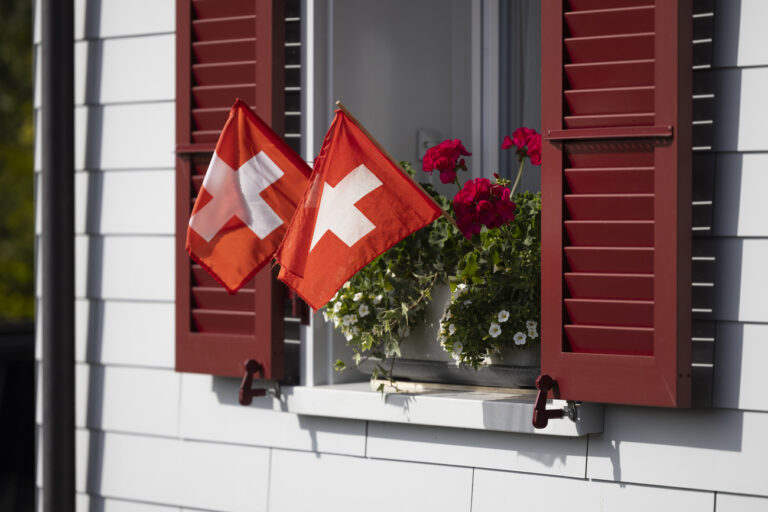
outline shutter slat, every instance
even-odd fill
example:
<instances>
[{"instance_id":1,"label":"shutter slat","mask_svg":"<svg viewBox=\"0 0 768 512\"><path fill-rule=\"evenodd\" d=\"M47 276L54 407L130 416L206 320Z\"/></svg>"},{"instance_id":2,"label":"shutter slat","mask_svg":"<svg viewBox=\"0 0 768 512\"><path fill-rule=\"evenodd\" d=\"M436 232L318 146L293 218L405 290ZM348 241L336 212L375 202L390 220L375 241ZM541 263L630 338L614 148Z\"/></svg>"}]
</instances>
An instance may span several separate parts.
<instances>
[{"instance_id":1,"label":"shutter slat","mask_svg":"<svg viewBox=\"0 0 768 512\"><path fill-rule=\"evenodd\" d=\"M567 56L571 63L583 63L610 62L626 60L654 59L654 42L655 38L653 33L637 33L637 34L575 38L568 38L564 40Z\"/></svg>"},{"instance_id":2,"label":"shutter slat","mask_svg":"<svg viewBox=\"0 0 768 512\"><path fill-rule=\"evenodd\" d=\"M653 274L608 274L568 272L564 274L564 278L570 298L591 299L652 300L653 296Z\"/></svg>"},{"instance_id":3,"label":"shutter slat","mask_svg":"<svg viewBox=\"0 0 768 512\"><path fill-rule=\"evenodd\" d=\"M201 64L220 63L244 61L254 61L256 57L256 45L254 39L242 39L235 40L208 42L200 42L192 44L192 54L195 64Z\"/></svg>"},{"instance_id":4,"label":"shutter slat","mask_svg":"<svg viewBox=\"0 0 768 512\"><path fill-rule=\"evenodd\" d=\"M230 107L234 103L235 99L239 98L249 104L255 103L256 95L254 84L231 84L232 85L192 87L192 94L193 100L197 108L206 108L204 109Z\"/></svg>"},{"instance_id":5,"label":"shutter slat","mask_svg":"<svg viewBox=\"0 0 768 512\"><path fill-rule=\"evenodd\" d=\"M575 142L564 144L564 150L567 167L576 169L583 168L648 167L653 167L655 163L654 158L653 145L640 142L615 142L606 141L595 143L584 142L584 143Z\"/></svg>"},{"instance_id":6,"label":"shutter slat","mask_svg":"<svg viewBox=\"0 0 768 512\"><path fill-rule=\"evenodd\" d=\"M255 16L251 15L212 19L199 19L192 22L192 33L195 40L201 42L241 39L252 37L255 24Z\"/></svg>"},{"instance_id":7,"label":"shutter slat","mask_svg":"<svg viewBox=\"0 0 768 512\"><path fill-rule=\"evenodd\" d=\"M564 65L568 86L572 89L594 89L637 86L652 86L654 82L654 62L651 58L646 60L573 64Z\"/></svg>"},{"instance_id":8,"label":"shutter slat","mask_svg":"<svg viewBox=\"0 0 768 512\"><path fill-rule=\"evenodd\" d=\"M627 248L603 247L577 247L569 246L564 249L567 264L572 272L582 272L586 273L595 272L642 274L649 274L653 272L654 249L650 248L631 247Z\"/></svg>"},{"instance_id":9,"label":"shutter slat","mask_svg":"<svg viewBox=\"0 0 768 512\"><path fill-rule=\"evenodd\" d=\"M224 289L218 285L214 287L192 287L193 304L193 308L211 310L236 311L241 311L252 312L254 307L254 289L242 289L234 294L230 294Z\"/></svg>"},{"instance_id":10,"label":"shutter slat","mask_svg":"<svg viewBox=\"0 0 768 512\"><path fill-rule=\"evenodd\" d=\"M649 301L594 300L584 299L564 299L566 311L570 321L569 325L578 325L636 327L653 327L653 302Z\"/></svg>"},{"instance_id":11,"label":"shutter slat","mask_svg":"<svg viewBox=\"0 0 768 512\"><path fill-rule=\"evenodd\" d=\"M200 310L193 309L191 313L193 322L196 332L205 333L236 334L253 334L255 323L255 314L252 312L230 311Z\"/></svg>"},{"instance_id":12,"label":"shutter slat","mask_svg":"<svg viewBox=\"0 0 768 512\"><path fill-rule=\"evenodd\" d=\"M632 194L653 193L653 168L614 168L612 169L565 169L564 173L568 191L574 194L600 194L621 193Z\"/></svg>"},{"instance_id":13,"label":"shutter slat","mask_svg":"<svg viewBox=\"0 0 768 512\"><path fill-rule=\"evenodd\" d=\"M644 126L649 126L653 125L655 114L650 113L640 113L601 115L567 116L563 117L566 128L584 128L607 127Z\"/></svg>"},{"instance_id":14,"label":"shutter slat","mask_svg":"<svg viewBox=\"0 0 768 512\"><path fill-rule=\"evenodd\" d=\"M229 113L229 108L217 108L205 109L197 108L192 110L193 127L193 131L202 131L211 130L220 133L222 127L226 121Z\"/></svg>"},{"instance_id":15,"label":"shutter slat","mask_svg":"<svg viewBox=\"0 0 768 512\"><path fill-rule=\"evenodd\" d=\"M192 7L193 19L205 18L209 19L212 18L235 17L255 14L255 3L239 0L192 0Z\"/></svg>"},{"instance_id":16,"label":"shutter slat","mask_svg":"<svg viewBox=\"0 0 768 512\"><path fill-rule=\"evenodd\" d=\"M586 194L575 195L568 193L565 197L566 208L569 218L575 220L653 220L654 198L653 194L628 194L608 195Z\"/></svg>"},{"instance_id":17,"label":"shutter slat","mask_svg":"<svg viewBox=\"0 0 768 512\"><path fill-rule=\"evenodd\" d=\"M652 247L654 240L654 221L565 221L564 226L570 244L574 246L628 247Z\"/></svg>"},{"instance_id":18,"label":"shutter slat","mask_svg":"<svg viewBox=\"0 0 768 512\"><path fill-rule=\"evenodd\" d=\"M211 130L197 130L192 132L192 139L194 143L214 143L214 144L218 141L218 137L221 131Z\"/></svg>"},{"instance_id":19,"label":"shutter slat","mask_svg":"<svg viewBox=\"0 0 768 512\"><path fill-rule=\"evenodd\" d=\"M251 83L255 82L255 70L253 61L245 61L241 62L230 62L207 64L197 64L192 66L193 77L195 85L200 86Z\"/></svg>"},{"instance_id":20,"label":"shutter slat","mask_svg":"<svg viewBox=\"0 0 768 512\"><path fill-rule=\"evenodd\" d=\"M582 326L566 325L564 329L566 340L571 351L581 353L628 355L653 355L653 336L654 330L650 328L610 327L600 326Z\"/></svg>"},{"instance_id":21,"label":"shutter slat","mask_svg":"<svg viewBox=\"0 0 768 512\"><path fill-rule=\"evenodd\" d=\"M638 87L614 88L603 89L569 90L564 93L571 115L619 114L624 113L645 113L652 112L654 107L654 87L650 86Z\"/></svg>"},{"instance_id":22,"label":"shutter slat","mask_svg":"<svg viewBox=\"0 0 768 512\"><path fill-rule=\"evenodd\" d=\"M567 12L564 18L570 37L588 37L645 32L652 32L654 28L654 6L640 6L638 7L612 8L584 11Z\"/></svg>"},{"instance_id":23,"label":"shutter slat","mask_svg":"<svg viewBox=\"0 0 768 512\"><path fill-rule=\"evenodd\" d=\"M653 5L653 0L567 0L571 11L603 9L628 7Z\"/></svg>"}]
</instances>

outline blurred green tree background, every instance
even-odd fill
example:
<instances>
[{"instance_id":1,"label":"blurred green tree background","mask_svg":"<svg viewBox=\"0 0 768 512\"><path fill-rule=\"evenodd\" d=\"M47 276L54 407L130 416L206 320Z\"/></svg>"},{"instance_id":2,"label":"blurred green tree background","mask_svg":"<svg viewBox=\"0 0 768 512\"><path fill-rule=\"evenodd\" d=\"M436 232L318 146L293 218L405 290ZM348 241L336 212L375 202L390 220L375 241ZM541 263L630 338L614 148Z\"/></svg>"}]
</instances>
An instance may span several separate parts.
<instances>
[{"instance_id":1,"label":"blurred green tree background","mask_svg":"<svg viewBox=\"0 0 768 512\"><path fill-rule=\"evenodd\" d=\"M34 317L34 257L33 154L34 150L33 89L32 0L0 0L0 324L20 323L32 321Z\"/></svg>"}]
</instances>

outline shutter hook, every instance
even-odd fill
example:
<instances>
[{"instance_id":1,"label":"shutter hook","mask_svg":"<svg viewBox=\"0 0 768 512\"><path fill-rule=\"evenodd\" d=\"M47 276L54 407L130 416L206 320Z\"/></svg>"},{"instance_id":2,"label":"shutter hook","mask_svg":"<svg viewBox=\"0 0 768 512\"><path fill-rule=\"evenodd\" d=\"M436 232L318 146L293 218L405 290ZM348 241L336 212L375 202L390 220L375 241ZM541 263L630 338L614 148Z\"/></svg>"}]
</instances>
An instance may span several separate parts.
<instances>
[{"instance_id":1,"label":"shutter hook","mask_svg":"<svg viewBox=\"0 0 768 512\"><path fill-rule=\"evenodd\" d=\"M280 400L280 391L279 384L275 381L266 381L268 388L252 388L253 379L256 372L259 372L259 377L263 377L263 366L254 359L249 359L243 363L245 373L239 391L239 403L244 406L251 404L253 397L258 397L265 396L268 394Z\"/></svg>"},{"instance_id":2,"label":"shutter hook","mask_svg":"<svg viewBox=\"0 0 768 512\"><path fill-rule=\"evenodd\" d=\"M576 420L576 407L575 403L569 401L567 406L561 409L546 409L547 396L549 391L556 385L555 381L550 375L542 374L536 380L535 384L538 391L536 398L534 407L532 425L537 429L545 428L548 424L549 419L558 419L566 417L574 421Z\"/></svg>"}]
</instances>

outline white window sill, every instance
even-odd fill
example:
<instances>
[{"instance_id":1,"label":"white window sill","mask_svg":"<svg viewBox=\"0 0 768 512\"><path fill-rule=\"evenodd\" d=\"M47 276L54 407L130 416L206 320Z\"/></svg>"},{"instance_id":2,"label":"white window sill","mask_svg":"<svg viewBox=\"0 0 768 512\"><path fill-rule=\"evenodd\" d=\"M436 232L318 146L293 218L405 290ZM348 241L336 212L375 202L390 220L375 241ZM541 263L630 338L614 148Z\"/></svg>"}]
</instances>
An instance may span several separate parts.
<instances>
[{"instance_id":1,"label":"white window sill","mask_svg":"<svg viewBox=\"0 0 768 512\"><path fill-rule=\"evenodd\" d=\"M381 393L372 389L369 382L320 386L304 386L286 387L282 389L282 410L302 415L318 416L409 424L561 436L577 436L603 432L603 408L601 404L585 403L578 406L578 418L574 421L567 418L551 420L545 429L533 429L532 420L536 391L528 389L503 389L498 390L442 387L437 389L426 388L418 392ZM562 408L567 404L562 400L548 400L547 409Z\"/></svg>"}]
</instances>

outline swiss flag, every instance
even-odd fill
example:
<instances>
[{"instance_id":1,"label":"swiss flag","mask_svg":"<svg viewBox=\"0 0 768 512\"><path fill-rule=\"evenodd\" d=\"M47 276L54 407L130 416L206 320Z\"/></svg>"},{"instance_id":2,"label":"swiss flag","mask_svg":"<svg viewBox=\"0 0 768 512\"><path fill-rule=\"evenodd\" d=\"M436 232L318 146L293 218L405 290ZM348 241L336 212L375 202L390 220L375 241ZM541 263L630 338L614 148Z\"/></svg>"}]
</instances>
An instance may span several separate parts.
<instances>
[{"instance_id":1,"label":"swiss flag","mask_svg":"<svg viewBox=\"0 0 768 512\"><path fill-rule=\"evenodd\" d=\"M189 254L221 283L230 293L234 293L271 259L280 243L297 205L301 199L311 173L310 167L241 100L236 100L220 136L190 217L186 245Z\"/></svg>"},{"instance_id":2,"label":"swiss flag","mask_svg":"<svg viewBox=\"0 0 768 512\"><path fill-rule=\"evenodd\" d=\"M314 170L300 208L292 220L276 258L281 267L279 278L298 293L315 310L325 305L340 287L361 268L408 235L429 224L442 214L442 209L389 158L384 154L357 123L341 110L337 110L314 166Z\"/></svg>"}]
</instances>

